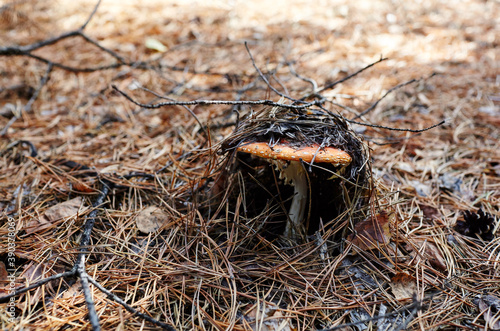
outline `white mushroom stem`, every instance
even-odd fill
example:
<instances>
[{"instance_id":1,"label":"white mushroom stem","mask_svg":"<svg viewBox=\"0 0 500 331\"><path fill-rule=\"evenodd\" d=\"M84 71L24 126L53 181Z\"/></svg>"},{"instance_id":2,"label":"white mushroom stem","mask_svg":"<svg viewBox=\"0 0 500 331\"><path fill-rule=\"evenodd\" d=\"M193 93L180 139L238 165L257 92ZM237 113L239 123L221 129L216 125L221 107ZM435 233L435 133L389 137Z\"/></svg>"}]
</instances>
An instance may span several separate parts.
<instances>
[{"instance_id":1,"label":"white mushroom stem","mask_svg":"<svg viewBox=\"0 0 500 331\"><path fill-rule=\"evenodd\" d=\"M280 177L284 177L285 183L290 183L294 188L294 194L289 212L289 222L287 222L286 228L284 234L287 237L291 239L296 239L301 232L303 232L303 222L306 206L308 193L307 182L307 178L302 164L298 161L290 161L288 165L278 161L279 162L273 161L278 167L280 171Z\"/></svg>"}]
</instances>

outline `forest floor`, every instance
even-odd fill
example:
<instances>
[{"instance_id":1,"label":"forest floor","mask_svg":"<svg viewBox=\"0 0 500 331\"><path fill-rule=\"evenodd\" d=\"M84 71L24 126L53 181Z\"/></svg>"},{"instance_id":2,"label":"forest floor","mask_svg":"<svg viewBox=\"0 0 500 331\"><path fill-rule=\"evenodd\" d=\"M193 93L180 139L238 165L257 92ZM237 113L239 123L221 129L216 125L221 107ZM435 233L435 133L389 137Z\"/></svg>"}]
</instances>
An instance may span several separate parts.
<instances>
[{"instance_id":1,"label":"forest floor","mask_svg":"<svg viewBox=\"0 0 500 331\"><path fill-rule=\"evenodd\" d=\"M471 329L500 330L500 33L500 7L497 1L384 1L380 0L332 1L250 1L103 1L83 31L95 44L79 36L64 38L23 55L6 54L5 47L33 44L78 29L91 16L95 1L9 1L0 7L0 283L0 297L44 278L72 270L83 248L88 251L85 269L89 276L132 308L178 330L327 330ZM238 119L269 106L247 104L138 106L116 90L121 90L139 103L203 100L246 101L268 100L290 104L268 86L291 98L314 100L314 92L383 58L388 58L321 93L326 109L356 122L349 126L370 147L374 192L362 212L367 221L354 231L352 218L343 239L323 229L299 244L260 235L259 228L270 216L247 217L244 193L232 204L226 201L208 211L205 202L217 182L225 156L221 142L234 131ZM53 280L0 305L1 329L90 329L89 306L77 274ZM127 310L92 283L91 296L102 329L147 330L159 327ZM81 246L87 220L96 220L87 245ZM255 69L250 55L270 84L266 83ZM369 244L358 237L367 232ZM104 197L103 204L95 204L98 196ZM440 126L417 132L445 121Z\"/></svg>"}]
</instances>

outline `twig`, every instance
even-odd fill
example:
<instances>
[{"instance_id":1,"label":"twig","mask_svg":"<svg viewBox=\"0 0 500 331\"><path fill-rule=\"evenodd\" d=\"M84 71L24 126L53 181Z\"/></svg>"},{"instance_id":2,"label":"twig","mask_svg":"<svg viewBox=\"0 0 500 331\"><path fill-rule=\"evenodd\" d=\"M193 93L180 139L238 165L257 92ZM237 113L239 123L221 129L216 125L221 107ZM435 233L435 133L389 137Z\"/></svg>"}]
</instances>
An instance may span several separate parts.
<instances>
[{"instance_id":1,"label":"twig","mask_svg":"<svg viewBox=\"0 0 500 331\"><path fill-rule=\"evenodd\" d=\"M88 73L98 71L118 68L122 66L133 66L140 67L141 64L145 64L142 62L121 62L108 65L100 66L96 67L78 68L69 66L49 60L39 56L29 53L22 53L14 55L24 55L35 59L41 62L49 64L50 63L55 67L71 72L76 72L74 73L81 72ZM5 55L1 53L1 47L0 50L0 56ZM109 52L113 52L110 49Z\"/></svg>"},{"instance_id":2,"label":"twig","mask_svg":"<svg viewBox=\"0 0 500 331\"><path fill-rule=\"evenodd\" d=\"M93 331L99 331L100 329L99 321L88 283L88 276L85 270L85 258L87 251L87 247L90 241L90 237L97 213L97 207L103 203L109 191L109 186L105 182L102 189L102 190L95 202L93 204L94 210L87 216L80 242L80 253L75 264L71 271L48 277L25 288L18 290L14 293L6 296L0 297L0 301L3 301L41 286L51 281L64 277L78 275L81 281L87 307L89 311L89 318Z\"/></svg>"},{"instance_id":3,"label":"twig","mask_svg":"<svg viewBox=\"0 0 500 331\"><path fill-rule=\"evenodd\" d=\"M320 94L326 90L331 89L337 85L346 81L364 71L379 63L384 61L388 59L389 58L385 58L381 57L380 59L366 66L352 74L345 77L344 78L334 82L328 84L318 90L313 92L313 93L302 98L301 100L304 100L314 95L316 95Z\"/></svg>"},{"instance_id":4,"label":"twig","mask_svg":"<svg viewBox=\"0 0 500 331\"><path fill-rule=\"evenodd\" d=\"M14 292L7 295L3 296L0 297L0 303L2 303L7 302L10 298L18 296L27 292L33 289L35 289L51 281L56 280L62 278L71 277L75 275L76 274L75 270L65 272L61 273L45 278L30 285L26 287L19 289Z\"/></svg>"},{"instance_id":5,"label":"twig","mask_svg":"<svg viewBox=\"0 0 500 331\"><path fill-rule=\"evenodd\" d=\"M96 281L89 276L87 280L108 296L108 298L118 303L124 307L128 311L146 320L167 330L172 331L176 330L170 325L166 323L161 322L145 314L138 311L129 305L111 292L106 289Z\"/></svg>"},{"instance_id":6,"label":"twig","mask_svg":"<svg viewBox=\"0 0 500 331\"><path fill-rule=\"evenodd\" d=\"M298 78L310 84L311 84L313 91L316 91L318 88L318 86L315 80L307 77L305 77L297 73L294 68L292 63L291 62L287 62L287 64L289 68L291 73Z\"/></svg>"},{"instance_id":7,"label":"twig","mask_svg":"<svg viewBox=\"0 0 500 331\"><path fill-rule=\"evenodd\" d=\"M420 133L415 134L403 137L384 137L380 138L372 136L363 135L363 138L378 146L383 146L395 144L399 143L403 141L411 140L420 135ZM375 139L380 139L388 142L383 142L385 143L375 141Z\"/></svg>"},{"instance_id":8,"label":"twig","mask_svg":"<svg viewBox=\"0 0 500 331\"><path fill-rule=\"evenodd\" d=\"M94 226L98 210L97 207L102 205L109 191L109 187L108 182L104 181L101 191L93 205L94 209L89 214L86 218L82 235L80 241L80 252L74 265L73 270L80 278L88 311L89 311L89 319L94 331L99 331L100 329L99 320L92 297L89 285L88 278L85 268L85 258L88 251L87 247L88 247L92 230Z\"/></svg>"},{"instance_id":9,"label":"twig","mask_svg":"<svg viewBox=\"0 0 500 331\"><path fill-rule=\"evenodd\" d=\"M121 56L117 53L103 46L85 34L84 30L90 22L97 10L102 0L98 0L91 13L88 17L84 24L77 29L61 34L55 37L50 38L24 46L4 46L0 47L0 56L27 56L47 64L52 67L56 67L71 72L91 72L115 68L125 65L134 66L141 66L145 67L148 65L144 62L128 62ZM61 63L57 63L32 53L34 51L54 44L62 40L74 37L80 37L89 43L97 47L110 55L119 62L110 65L87 68L80 68L68 66Z\"/></svg>"},{"instance_id":10,"label":"twig","mask_svg":"<svg viewBox=\"0 0 500 331\"><path fill-rule=\"evenodd\" d=\"M441 125L445 123L447 121L443 120L436 124L430 126L423 129L414 129L398 128L390 127L379 125L360 122L354 121L350 119L344 118L344 120L352 124L355 124L368 127L378 128L393 131L409 132L418 133L430 130ZM319 106L321 109L330 113L327 109L321 106Z\"/></svg>"},{"instance_id":11,"label":"twig","mask_svg":"<svg viewBox=\"0 0 500 331\"><path fill-rule=\"evenodd\" d=\"M354 121L347 119L346 120L346 121L351 123L369 127L385 129L386 130L394 131L407 132L418 133L430 130L436 127L443 125L447 121L443 120L438 123L432 125L423 129L416 129L398 128L390 127L379 125L365 123Z\"/></svg>"},{"instance_id":12,"label":"twig","mask_svg":"<svg viewBox=\"0 0 500 331\"><path fill-rule=\"evenodd\" d=\"M93 10L87 19L87 20L80 28L81 31L83 31L90 22L92 18L95 14L96 13L99 6L101 2L101 0L98 0Z\"/></svg>"},{"instance_id":13,"label":"twig","mask_svg":"<svg viewBox=\"0 0 500 331\"><path fill-rule=\"evenodd\" d=\"M83 30L87 25L90 21L96 12L101 0L98 0L92 12L89 16L84 24L78 28L78 29L61 34L58 36L46 39L29 45L21 46L14 46L0 47L0 55L24 55L38 49L55 44L59 41L71 37L76 36L81 34Z\"/></svg>"},{"instance_id":14,"label":"twig","mask_svg":"<svg viewBox=\"0 0 500 331\"><path fill-rule=\"evenodd\" d=\"M360 113L351 119L353 120L357 119L365 115L372 110L387 96L394 91L400 88L413 83L417 81L416 79L412 79L412 80L406 82L395 86L390 89L381 97L374 103L368 108Z\"/></svg>"},{"instance_id":15,"label":"twig","mask_svg":"<svg viewBox=\"0 0 500 331\"><path fill-rule=\"evenodd\" d=\"M92 296L89 284L88 277L89 277L85 270L85 261L83 257L76 265L78 265L78 273L80 277L82 287L84 294L85 301L87 306L89 318L93 331L97 331L101 330L100 326L99 319Z\"/></svg>"},{"instance_id":16,"label":"twig","mask_svg":"<svg viewBox=\"0 0 500 331\"><path fill-rule=\"evenodd\" d=\"M185 108L196 121L207 138L208 138L208 133L205 125L203 125L195 113L188 107L184 105L183 108ZM173 100L170 98L168 98L161 95L145 87L141 86L140 88L152 94L161 99L166 100Z\"/></svg>"},{"instance_id":17,"label":"twig","mask_svg":"<svg viewBox=\"0 0 500 331\"><path fill-rule=\"evenodd\" d=\"M90 242L90 236L95 223L97 212L98 211L97 207L101 206L104 202L105 198L106 198L110 188L109 182L103 180L101 192L98 196L96 200L93 204L94 209L91 211L87 217L80 242L81 247L79 256L78 256L77 260L81 260L84 259L87 251L87 247ZM78 265L78 263L75 264Z\"/></svg>"},{"instance_id":18,"label":"twig","mask_svg":"<svg viewBox=\"0 0 500 331\"><path fill-rule=\"evenodd\" d=\"M291 109L296 110L305 109L322 104L325 101L317 100L306 104L300 105L291 105L274 102L270 100L266 100L248 101L247 100L241 101L215 100L203 100L185 101L181 101L163 102L150 105L137 102L130 96L126 93L119 89L116 85L112 85L113 89L114 89L121 94L130 101L138 106L146 108L153 109L169 106L192 105L258 105L262 105L273 106Z\"/></svg>"},{"instance_id":19,"label":"twig","mask_svg":"<svg viewBox=\"0 0 500 331\"><path fill-rule=\"evenodd\" d=\"M61 40L71 37L81 35L88 24L91 20L95 14L100 4L101 0L98 0L93 10L83 25L78 28L78 29L61 34L55 37L46 39L29 45L23 46L14 46L0 47L0 55L25 55L33 51L56 43Z\"/></svg>"},{"instance_id":20,"label":"twig","mask_svg":"<svg viewBox=\"0 0 500 331\"><path fill-rule=\"evenodd\" d=\"M281 97L285 98L292 101L296 103L306 103L302 100L299 100L282 93L272 86L269 81L264 75L257 65L256 64L252 54L248 46L247 42L244 43L245 47L249 56L251 60L252 64L258 73L259 75L270 89L275 93Z\"/></svg>"},{"instance_id":21,"label":"twig","mask_svg":"<svg viewBox=\"0 0 500 331\"><path fill-rule=\"evenodd\" d=\"M48 63L48 65L45 74L42 78L39 86L35 91L30 99L24 108L24 111L27 112L31 111L31 108L34 102L37 98L38 97L41 90L46 84L50 78L50 74L53 68L53 64L52 63Z\"/></svg>"},{"instance_id":22,"label":"twig","mask_svg":"<svg viewBox=\"0 0 500 331\"><path fill-rule=\"evenodd\" d=\"M167 324L158 321L148 316L136 311L110 292L105 289L89 276L85 269L85 260L90 242L91 233L95 223L99 206L103 204L109 192L111 183L106 180L102 180L102 188L100 193L95 201L92 205L94 209L87 215L79 245L80 251L72 270L54 275L41 280L24 288L17 290L13 293L0 297L0 302L6 302L12 297L18 296L31 290L39 287L51 281L68 277L79 276L82 286L87 307L89 314L89 319L92 326L92 330L97 331L101 330L99 319L92 296L91 290L89 284L92 283L118 303L123 305L126 309L150 322L160 326L168 330L176 330Z\"/></svg>"}]
</instances>

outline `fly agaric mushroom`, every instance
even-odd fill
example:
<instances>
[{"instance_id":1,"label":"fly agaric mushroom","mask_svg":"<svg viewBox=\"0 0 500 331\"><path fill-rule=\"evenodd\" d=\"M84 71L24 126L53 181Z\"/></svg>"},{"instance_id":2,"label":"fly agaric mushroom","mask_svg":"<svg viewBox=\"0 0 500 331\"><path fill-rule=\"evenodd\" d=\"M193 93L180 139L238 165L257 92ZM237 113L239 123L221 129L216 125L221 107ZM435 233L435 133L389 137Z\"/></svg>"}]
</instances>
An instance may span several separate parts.
<instances>
[{"instance_id":1,"label":"fly agaric mushroom","mask_svg":"<svg viewBox=\"0 0 500 331\"><path fill-rule=\"evenodd\" d=\"M350 164L352 160L351 156L346 152L336 148L330 147L321 148L319 145L315 144L305 147L294 147L285 141L283 141L271 147L266 142L258 142L244 143L236 149L237 151L246 153L266 159L272 164L276 166L280 173L280 178L284 178L286 184L290 183L294 188L294 194L289 212L289 221L287 223L284 235L289 238L295 238L300 231L306 207L308 193L307 177L301 162L329 163L336 167L344 167Z\"/></svg>"}]
</instances>

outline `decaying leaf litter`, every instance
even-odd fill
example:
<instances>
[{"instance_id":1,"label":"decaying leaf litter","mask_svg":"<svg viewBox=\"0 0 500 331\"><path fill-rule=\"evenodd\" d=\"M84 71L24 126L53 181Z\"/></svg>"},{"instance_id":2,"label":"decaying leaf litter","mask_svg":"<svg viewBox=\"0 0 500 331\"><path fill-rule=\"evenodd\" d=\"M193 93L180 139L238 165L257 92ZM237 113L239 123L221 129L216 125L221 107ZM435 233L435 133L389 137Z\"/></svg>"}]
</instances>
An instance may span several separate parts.
<instances>
[{"instance_id":1,"label":"decaying leaf litter","mask_svg":"<svg viewBox=\"0 0 500 331\"><path fill-rule=\"evenodd\" d=\"M106 204L98 209L86 271L107 289L138 310L178 328L259 329L330 329L336 326L385 329L408 324L408 328L467 327L495 327L498 302L498 234L488 241L459 234L454 227L468 210L498 217L498 83L494 68L499 59L494 30L499 10L491 3L471 2L467 8L457 3L396 6L374 1L369 8L348 4L308 13L287 4L281 14L261 3L259 14L242 4L232 9L219 6L170 7L152 12L150 6L102 4L86 32L132 61L159 57L155 70L124 68L85 74L54 70L33 106L10 125L2 140L2 207L23 232L27 224L44 219L62 203L83 196L84 205L35 233L19 232L16 241L19 286L34 277L47 276L70 269L77 257L82 225L103 179L115 183ZM247 41L256 63L277 90L298 99L379 59L381 53L389 59L321 94L329 99L325 107L350 119L366 109L392 87L412 79L419 81L391 93L358 121L400 128L422 129L447 118L447 124L418 135L353 125L371 147L373 176L376 180L375 198L364 211L368 224L384 217L380 211L390 212L390 239L385 225L350 240L334 240L321 230L317 239L289 247L261 235L258 228L260 218L248 220L240 212L243 200L234 199L240 209L223 208L217 214L201 205L207 188L215 182L218 155L213 155L218 143L233 132L238 110L241 118L259 106L217 105L189 107L210 134L209 140L196 120L183 106L149 109L136 107L111 89L111 83L142 103L162 102L141 86L177 101L202 99L235 100L280 100L258 76L242 43ZM18 304L18 326L62 327L89 327L85 302L77 280L69 279L55 281L25 295ZM9 31L7 44L31 43L83 23L94 6L89 3L87 12L69 5L54 7L45 1L2 8L2 29ZM7 65L2 80L2 127L25 105L47 71L46 65L23 57L1 57ZM76 67L105 65L113 60L84 42L66 40L36 54ZM132 315L93 286L92 296L103 328L155 327ZM161 208L162 229L148 233L140 231L138 223L151 205ZM155 38L168 48L164 54L145 47L145 36ZM31 158L29 145L18 141L28 141L36 147L39 156ZM399 289L416 288L416 300ZM150 15L162 17L163 25L155 24ZM481 13L484 23L477 25L474 14ZM359 249L364 244L378 247L371 250ZM67 160L91 168L79 169ZM490 226L497 232L497 218ZM41 11L26 10L31 4Z\"/></svg>"}]
</instances>

